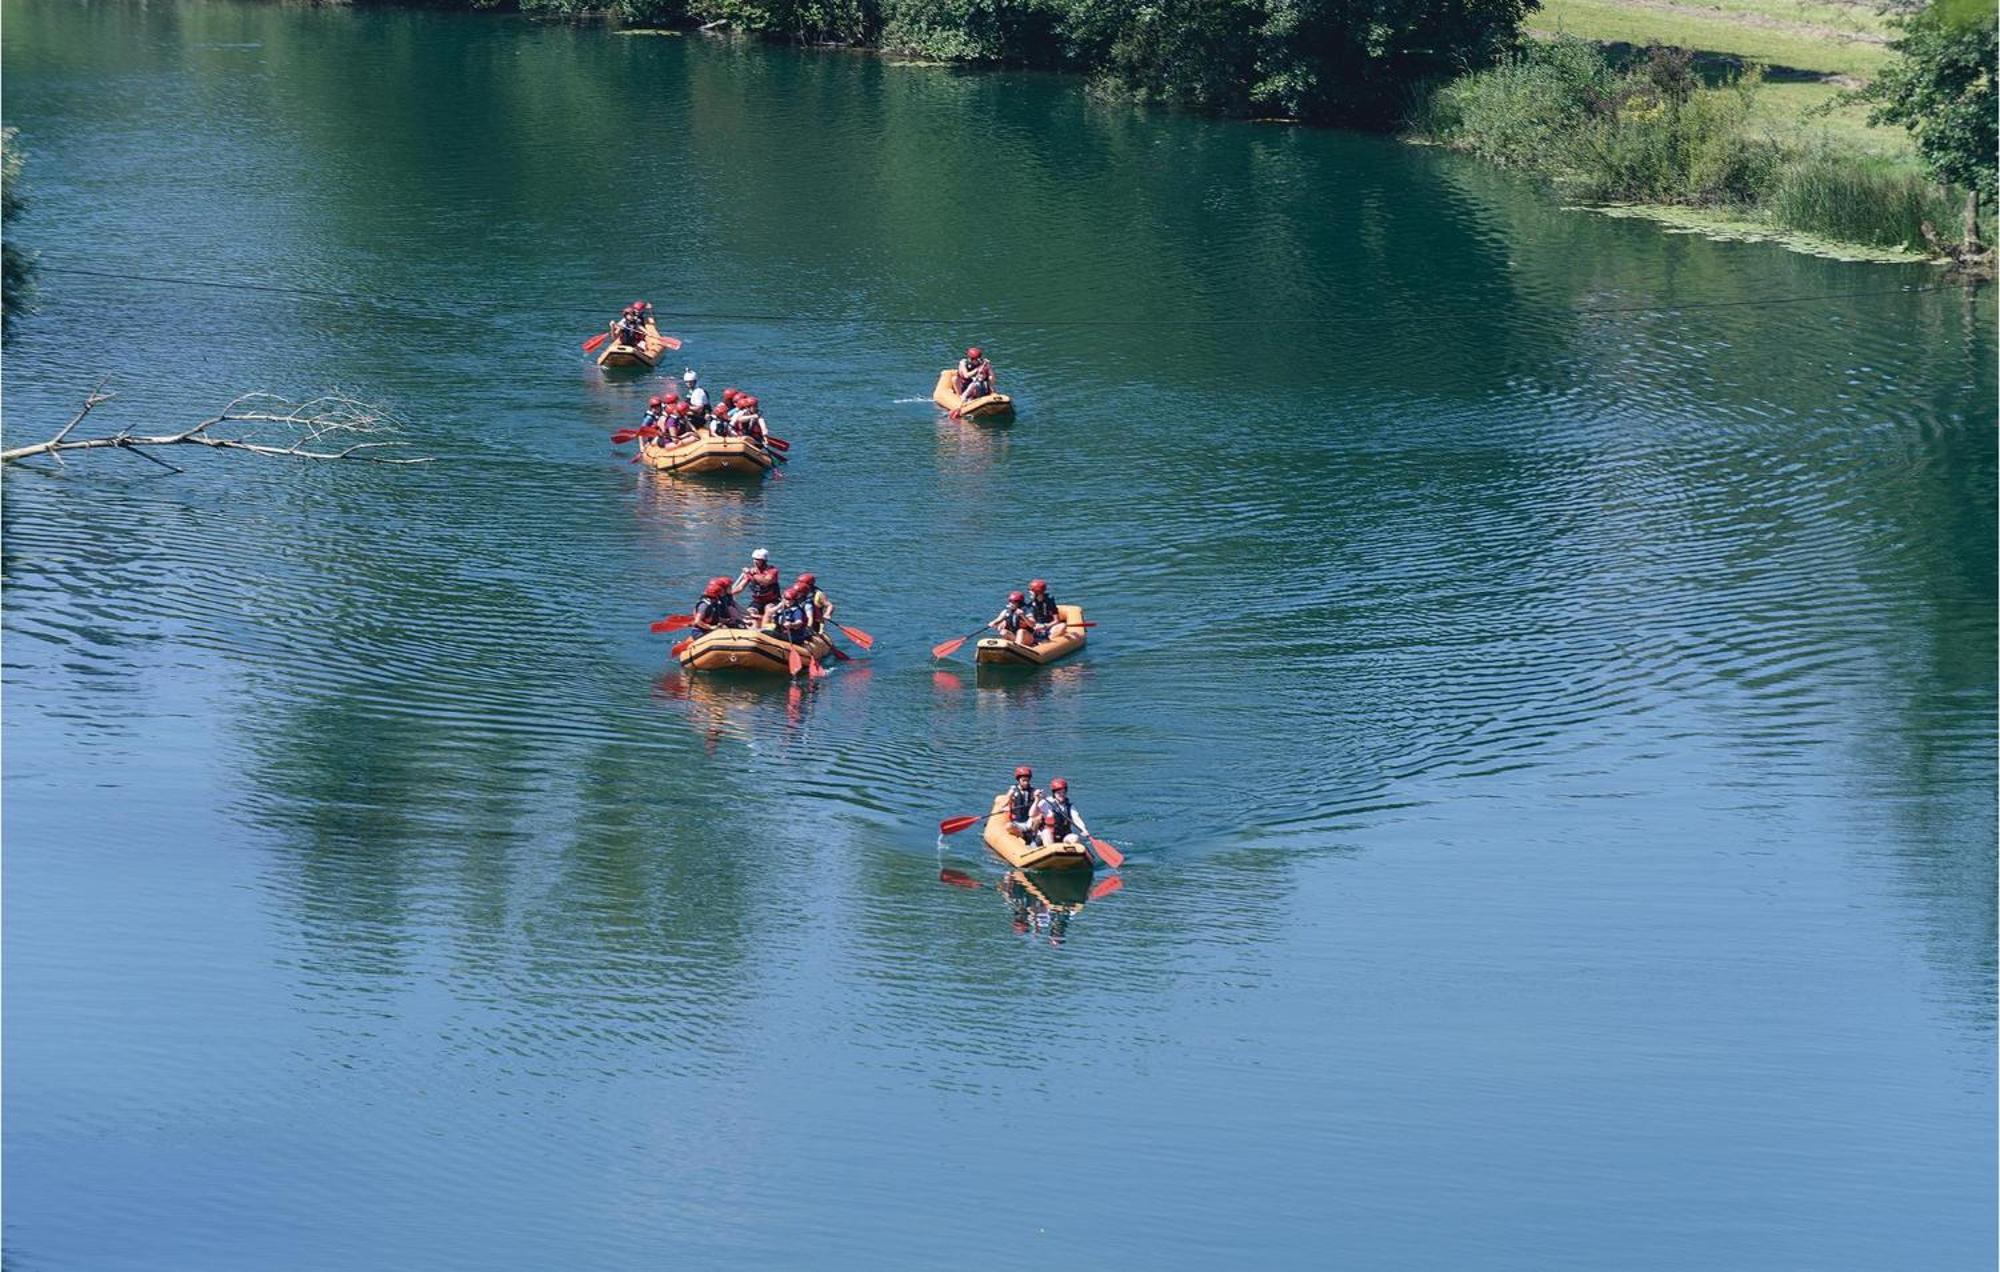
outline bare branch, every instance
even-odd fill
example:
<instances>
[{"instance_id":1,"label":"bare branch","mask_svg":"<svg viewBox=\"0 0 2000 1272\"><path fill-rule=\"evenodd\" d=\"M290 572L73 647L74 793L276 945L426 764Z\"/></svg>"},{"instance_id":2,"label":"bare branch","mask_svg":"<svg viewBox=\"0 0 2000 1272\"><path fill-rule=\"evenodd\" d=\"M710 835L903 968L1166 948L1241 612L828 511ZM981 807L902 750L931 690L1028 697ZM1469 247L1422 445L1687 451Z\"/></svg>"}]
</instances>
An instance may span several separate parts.
<instances>
[{"instance_id":1,"label":"bare branch","mask_svg":"<svg viewBox=\"0 0 2000 1272\"><path fill-rule=\"evenodd\" d=\"M269 456L326 461L350 460L378 464L409 465L433 462L432 456L392 456L376 452L408 446L394 436L398 425L385 409L335 391L298 403L264 391L241 394L220 411L176 433L138 436L128 425L106 436L72 440L69 435L93 409L112 398L99 383L72 419L47 441L0 452L0 464L48 454L59 462L65 452L99 449L127 449L176 472L183 471L140 448L190 444ZM321 449L327 440L345 444Z\"/></svg>"}]
</instances>

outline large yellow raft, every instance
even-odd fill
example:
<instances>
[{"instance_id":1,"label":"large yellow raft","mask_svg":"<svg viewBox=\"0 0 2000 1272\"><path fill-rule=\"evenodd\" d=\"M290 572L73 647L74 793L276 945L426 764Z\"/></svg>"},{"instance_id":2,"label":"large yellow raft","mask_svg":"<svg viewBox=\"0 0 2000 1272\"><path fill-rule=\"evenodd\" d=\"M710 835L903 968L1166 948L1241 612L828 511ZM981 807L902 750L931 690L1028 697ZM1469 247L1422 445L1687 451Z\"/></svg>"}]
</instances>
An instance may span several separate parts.
<instances>
[{"instance_id":1,"label":"large yellow raft","mask_svg":"<svg viewBox=\"0 0 2000 1272\"><path fill-rule=\"evenodd\" d=\"M678 656L683 667L689 670L762 673L790 676L790 654L794 646L766 630L720 628L698 635ZM831 655L832 647L825 635L815 634L808 644L799 648L802 653L814 659L821 659Z\"/></svg>"},{"instance_id":2,"label":"large yellow raft","mask_svg":"<svg viewBox=\"0 0 2000 1272\"><path fill-rule=\"evenodd\" d=\"M1005 394L995 393L967 401L963 399L957 389L957 373L955 368L947 368L941 372L932 397L936 404L963 417L997 417L1011 415L1014 409L1011 397Z\"/></svg>"},{"instance_id":3,"label":"large yellow raft","mask_svg":"<svg viewBox=\"0 0 2000 1272\"><path fill-rule=\"evenodd\" d=\"M649 441L640 443L639 462L661 471L686 474L724 474L761 475L776 466L772 455L748 439L740 437L719 437L703 432L671 445L660 445Z\"/></svg>"},{"instance_id":4,"label":"large yellow raft","mask_svg":"<svg viewBox=\"0 0 2000 1272\"><path fill-rule=\"evenodd\" d=\"M1084 620L1081 606L1057 605L1061 620L1069 626L1059 635L1044 639L1031 647L1007 636L994 636L981 639L975 647L975 662L979 664L1032 667L1046 665L1077 651L1086 644L1087 630L1081 626Z\"/></svg>"},{"instance_id":5,"label":"large yellow raft","mask_svg":"<svg viewBox=\"0 0 2000 1272\"><path fill-rule=\"evenodd\" d=\"M1046 870L1093 869L1094 861L1088 850L1081 843L1031 844L1014 833L1008 817L1008 792L1002 792L994 801L983 831L983 839L987 846L1010 865L1023 870Z\"/></svg>"},{"instance_id":6,"label":"large yellow raft","mask_svg":"<svg viewBox=\"0 0 2000 1272\"><path fill-rule=\"evenodd\" d=\"M642 339L639 345L624 344L612 341L598 354L597 363L602 368L654 367L668 346L652 320L648 318L643 325Z\"/></svg>"}]
</instances>

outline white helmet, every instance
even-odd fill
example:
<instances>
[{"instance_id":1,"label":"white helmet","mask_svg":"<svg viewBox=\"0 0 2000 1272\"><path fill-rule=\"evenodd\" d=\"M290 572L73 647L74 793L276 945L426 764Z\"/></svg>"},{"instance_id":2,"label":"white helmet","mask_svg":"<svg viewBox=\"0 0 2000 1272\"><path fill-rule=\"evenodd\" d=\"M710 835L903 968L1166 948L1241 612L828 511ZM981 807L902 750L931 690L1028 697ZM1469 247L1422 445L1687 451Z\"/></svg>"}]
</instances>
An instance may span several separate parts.
<instances>
[{"instance_id":1,"label":"white helmet","mask_svg":"<svg viewBox=\"0 0 2000 1272\"><path fill-rule=\"evenodd\" d=\"M752 552L752 559L759 562L768 561L769 555L768 549L763 548L759 548Z\"/></svg>"},{"instance_id":2,"label":"white helmet","mask_svg":"<svg viewBox=\"0 0 2000 1272\"><path fill-rule=\"evenodd\" d=\"M698 379L698 373L692 369L686 369L682 378L684 382L691 385L697 383Z\"/></svg>"}]
</instances>

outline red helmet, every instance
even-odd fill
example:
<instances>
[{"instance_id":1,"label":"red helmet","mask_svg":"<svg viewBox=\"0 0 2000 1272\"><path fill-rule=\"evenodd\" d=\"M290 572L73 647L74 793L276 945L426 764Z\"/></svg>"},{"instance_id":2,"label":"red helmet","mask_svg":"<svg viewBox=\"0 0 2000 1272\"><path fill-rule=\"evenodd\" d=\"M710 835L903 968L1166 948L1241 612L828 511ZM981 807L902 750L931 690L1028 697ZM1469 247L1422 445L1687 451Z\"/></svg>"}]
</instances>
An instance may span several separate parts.
<instances>
[{"instance_id":1,"label":"red helmet","mask_svg":"<svg viewBox=\"0 0 2000 1272\"><path fill-rule=\"evenodd\" d=\"M758 399L753 395L746 395L739 397L739 404L755 410L758 405Z\"/></svg>"},{"instance_id":2,"label":"red helmet","mask_svg":"<svg viewBox=\"0 0 2000 1272\"><path fill-rule=\"evenodd\" d=\"M816 585L816 575L810 572L805 572L798 575L795 581L795 586L810 588Z\"/></svg>"},{"instance_id":3,"label":"red helmet","mask_svg":"<svg viewBox=\"0 0 2000 1272\"><path fill-rule=\"evenodd\" d=\"M680 400L677 392L670 389L664 396L664 401L668 403L678 402Z\"/></svg>"},{"instance_id":4,"label":"red helmet","mask_svg":"<svg viewBox=\"0 0 2000 1272\"><path fill-rule=\"evenodd\" d=\"M645 308L646 302L638 300L634 300L628 308L635 310Z\"/></svg>"},{"instance_id":5,"label":"red helmet","mask_svg":"<svg viewBox=\"0 0 2000 1272\"><path fill-rule=\"evenodd\" d=\"M715 577L710 580L704 590L704 596L714 598L727 594L730 589L730 580L724 577Z\"/></svg>"},{"instance_id":6,"label":"red helmet","mask_svg":"<svg viewBox=\"0 0 2000 1272\"><path fill-rule=\"evenodd\" d=\"M644 309L648 309L652 308L649 301L641 301L637 302L640 308Z\"/></svg>"},{"instance_id":7,"label":"red helmet","mask_svg":"<svg viewBox=\"0 0 2000 1272\"><path fill-rule=\"evenodd\" d=\"M1051 783L1051 790L1058 791L1063 791L1067 790L1068 786L1066 779L1057 776Z\"/></svg>"},{"instance_id":8,"label":"red helmet","mask_svg":"<svg viewBox=\"0 0 2000 1272\"><path fill-rule=\"evenodd\" d=\"M1023 603L1026 599L1024 593L1017 591L1009 592L1008 599L1011 603L1018 604Z\"/></svg>"},{"instance_id":9,"label":"red helmet","mask_svg":"<svg viewBox=\"0 0 2000 1272\"><path fill-rule=\"evenodd\" d=\"M1045 592L1047 589L1046 581L1038 578L1031 581L1030 590L1037 593Z\"/></svg>"},{"instance_id":10,"label":"red helmet","mask_svg":"<svg viewBox=\"0 0 2000 1272\"><path fill-rule=\"evenodd\" d=\"M649 407L654 408L658 408L665 405L665 399L656 395L649 399Z\"/></svg>"},{"instance_id":11,"label":"red helmet","mask_svg":"<svg viewBox=\"0 0 2000 1272\"><path fill-rule=\"evenodd\" d=\"M734 401L738 395L738 390L732 387L728 387L723 390L720 396L722 401L727 402Z\"/></svg>"},{"instance_id":12,"label":"red helmet","mask_svg":"<svg viewBox=\"0 0 2000 1272\"><path fill-rule=\"evenodd\" d=\"M1032 769L1028 766L1022 765L1015 768L1014 775L1016 779L1025 778L1032 778Z\"/></svg>"},{"instance_id":13,"label":"red helmet","mask_svg":"<svg viewBox=\"0 0 2000 1272\"><path fill-rule=\"evenodd\" d=\"M967 358L971 360L977 360L983 357L983 350L978 347L969 347L966 352Z\"/></svg>"}]
</instances>

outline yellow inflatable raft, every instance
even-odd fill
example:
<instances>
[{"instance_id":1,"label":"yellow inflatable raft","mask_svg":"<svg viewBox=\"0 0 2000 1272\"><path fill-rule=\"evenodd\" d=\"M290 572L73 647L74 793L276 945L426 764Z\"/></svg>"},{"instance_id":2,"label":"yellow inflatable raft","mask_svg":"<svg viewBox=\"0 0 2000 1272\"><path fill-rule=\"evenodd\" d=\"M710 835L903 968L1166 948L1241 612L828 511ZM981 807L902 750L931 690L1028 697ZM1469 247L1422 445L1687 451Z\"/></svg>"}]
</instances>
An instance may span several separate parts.
<instances>
[{"instance_id":1,"label":"yellow inflatable raft","mask_svg":"<svg viewBox=\"0 0 2000 1272\"><path fill-rule=\"evenodd\" d=\"M1087 848L1079 843L1059 843L1049 846L1028 843L1014 833L1008 818L1008 792L1002 792L994 801L984 827L983 838L987 846L1011 866L1023 870L1044 870L1093 869L1094 861Z\"/></svg>"},{"instance_id":2,"label":"yellow inflatable raft","mask_svg":"<svg viewBox=\"0 0 2000 1272\"><path fill-rule=\"evenodd\" d=\"M955 368L947 368L941 372L932 397L936 404L963 417L998 417L1011 415L1014 409L1011 397L1005 394L995 393L968 401L963 400L956 388L957 374Z\"/></svg>"},{"instance_id":3,"label":"yellow inflatable raft","mask_svg":"<svg viewBox=\"0 0 2000 1272\"><path fill-rule=\"evenodd\" d=\"M760 475L771 470L776 463L771 454L748 439L739 437L716 437L704 432L672 445L661 445L648 441L641 444L638 457L641 463L661 471L686 474L723 474Z\"/></svg>"},{"instance_id":4,"label":"yellow inflatable raft","mask_svg":"<svg viewBox=\"0 0 2000 1272\"><path fill-rule=\"evenodd\" d=\"M637 345L622 344L612 340L598 355L597 364L602 368L653 367L667 347L652 319L644 323L641 343Z\"/></svg>"},{"instance_id":5,"label":"yellow inflatable raft","mask_svg":"<svg viewBox=\"0 0 2000 1272\"><path fill-rule=\"evenodd\" d=\"M683 667L692 671L749 672L789 676L791 644L764 630L721 628L698 635L678 656ZM832 644L822 635L816 635L800 652L815 659L824 659L831 654Z\"/></svg>"},{"instance_id":6,"label":"yellow inflatable raft","mask_svg":"<svg viewBox=\"0 0 2000 1272\"><path fill-rule=\"evenodd\" d=\"M1084 620L1082 609L1078 606L1058 605L1058 613L1067 627L1060 635L1044 639L1031 646L1005 636L992 636L981 639L975 647L975 662L979 664L1029 667L1046 665L1074 653L1085 645L1088 632L1081 625Z\"/></svg>"}]
</instances>

